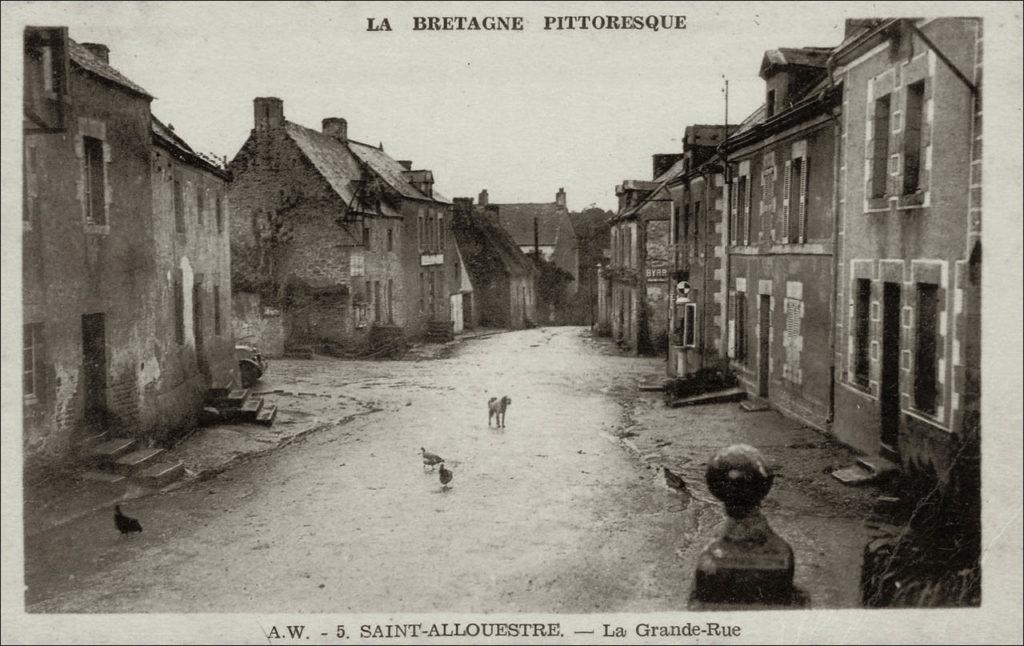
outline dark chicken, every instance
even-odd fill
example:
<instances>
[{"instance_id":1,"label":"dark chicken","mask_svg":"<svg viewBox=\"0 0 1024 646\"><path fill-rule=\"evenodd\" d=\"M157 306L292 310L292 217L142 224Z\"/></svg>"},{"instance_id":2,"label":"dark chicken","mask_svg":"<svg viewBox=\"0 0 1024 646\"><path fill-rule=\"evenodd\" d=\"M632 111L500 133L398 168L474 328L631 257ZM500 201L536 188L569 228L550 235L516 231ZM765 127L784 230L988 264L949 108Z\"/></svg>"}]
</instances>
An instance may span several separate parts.
<instances>
[{"instance_id":1,"label":"dark chicken","mask_svg":"<svg viewBox=\"0 0 1024 646\"><path fill-rule=\"evenodd\" d=\"M142 532L142 527L139 521L123 514L119 505L115 505L115 510L114 519L115 525L122 535L134 532Z\"/></svg>"},{"instance_id":2,"label":"dark chicken","mask_svg":"<svg viewBox=\"0 0 1024 646\"><path fill-rule=\"evenodd\" d=\"M442 490L446 490L449 488L449 484L453 478L453 474L451 470L446 469L443 463L441 463L439 473L439 478L442 485Z\"/></svg>"},{"instance_id":3,"label":"dark chicken","mask_svg":"<svg viewBox=\"0 0 1024 646\"><path fill-rule=\"evenodd\" d=\"M432 468L437 465L442 463L444 461L443 458L435 454L425 451L425 448L421 447L421 452L424 466Z\"/></svg>"}]
</instances>

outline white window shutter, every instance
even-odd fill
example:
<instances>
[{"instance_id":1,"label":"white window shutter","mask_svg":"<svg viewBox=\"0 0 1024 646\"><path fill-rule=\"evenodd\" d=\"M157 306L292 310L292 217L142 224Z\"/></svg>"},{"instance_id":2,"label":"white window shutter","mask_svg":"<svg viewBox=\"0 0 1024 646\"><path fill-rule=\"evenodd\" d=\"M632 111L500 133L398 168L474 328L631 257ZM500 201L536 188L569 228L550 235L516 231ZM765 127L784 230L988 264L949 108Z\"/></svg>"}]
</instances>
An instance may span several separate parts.
<instances>
[{"instance_id":1,"label":"white window shutter","mask_svg":"<svg viewBox=\"0 0 1024 646\"><path fill-rule=\"evenodd\" d=\"M809 158L805 156L802 161L801 168L801 175L799 179L800 185L798 221L798 238L800 243L804 243L806 239L807 197L807 179L809 168Z\"/></svg>"},{"instance_id":2,"label":"white window shutter","mask_svg":"<svg viewBox=\"0 0 1024 646\"><path fill-rule=\"evenodd\" d=\"M786 160L784 168L783 199L782 230L782 242L786 243L790 242L790 203L791 181L792 169L791 160Z\"/></svg>"}]
</instances>

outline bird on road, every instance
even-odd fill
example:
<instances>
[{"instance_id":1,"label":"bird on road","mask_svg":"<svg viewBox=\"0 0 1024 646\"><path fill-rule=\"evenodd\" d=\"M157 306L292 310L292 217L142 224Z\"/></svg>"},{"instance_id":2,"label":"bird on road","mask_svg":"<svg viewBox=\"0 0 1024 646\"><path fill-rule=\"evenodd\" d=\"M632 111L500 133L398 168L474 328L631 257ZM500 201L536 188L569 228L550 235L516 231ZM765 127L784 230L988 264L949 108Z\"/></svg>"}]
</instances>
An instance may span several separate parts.
<instances>
[{"instance_id":1,"label":"bird on road","mask_svg":"<svg viewBox=\"0 0 1024 646\"><path fill-rule=\"evenodd\" d=\"M424 466L427 467L434 468L435 466L444 462L443 458L435 454L426 451L425 448L421 447L421 452Z\"/></svg>"},{"instance_id":2,"label":"bird on road","mask_svg":"<svg viewBox=\"0 0 1024 646\"><path fill-rule=\"evenodd\" d=\"M446 490L449 488L449 484L453 478L453 474L451 470L446 469L443 462L440 464L439 477L440 481L442 485L442 490Z\"/></svg>"},{"instance_id":3,"label":"bird on road","mask_svg":"<svg viewBox=\"0 0 1024 646\"><path fill-rule=\"evenodd\" d=\"M142 532L142 527L138 520L127 516L123 514L119 505L115 505L115 512L114 517L115 525L122 535L123 535L133 532Z\"/></svg>"}]
</instances>

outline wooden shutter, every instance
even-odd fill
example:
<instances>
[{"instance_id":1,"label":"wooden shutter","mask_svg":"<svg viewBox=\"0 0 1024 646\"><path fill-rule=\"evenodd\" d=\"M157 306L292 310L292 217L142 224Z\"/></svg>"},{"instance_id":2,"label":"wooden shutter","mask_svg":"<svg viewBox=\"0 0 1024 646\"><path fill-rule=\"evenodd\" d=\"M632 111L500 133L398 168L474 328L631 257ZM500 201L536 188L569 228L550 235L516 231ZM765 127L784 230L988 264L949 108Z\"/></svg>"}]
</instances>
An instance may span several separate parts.
<instances>
[{"instance_id":1,"label":"wooden shutter","mask_svg":"<svg viewBox=\"0 0 1024 646\"><path fill-rule=\"evenodd\" d=\"M744 244L749 244L750 224L752 200L752 189L750 179L748 176L745 183L745 198L744 221Z\"/></svg>"},{"instance_id":2,"label":"wooden shutter","mask_svg":"<svg viewBox=\"0 0 1024 646\"><path fill-rule=\"evenodd\" d=\"M737 294L734 290L729 292L729 301L728 306L730 314L728 321L728 349L727 354L730 359L735 358L736 354L736 335L737 313Z\"/></svg>"},{"instance_id":3,"label":"wooden shutter","mask_svg":"<svg viewBox=\"0 0 1024 646\"><path fill-rule=\"evenodd\" d=\"M732 224L732 231L731 236L733 244L737 244L742 239L739 233L739 228L740 224L738 216L738 206L739 200L743 198L740 194L740 178L733 178L731 193L732 197L730 208L730 216Z\"/></svg>"},{"instance_id":4,"label":"wooden shutter","mask_svg":"<svg viewBox=\"0 0 1024 646\"><path fill-rule=\"evenodd\" d=\"M784 172L783 201L782 226L782 242L787 243L790 241L790 197L792 173L792 161L788 159L785 163Z\"/></svg>"},{"instance_id":5,"label":"wooden shutter","mask_svg":"<svg viewBox=\"0 0 1024 646\"><path fill-rule=\"evenodd\" d=\"M809 158L805 156L802 160L801 167L801 172L799 180L799 200L798 223L798 241L803 244L806 240L807 200L807 180L809 168Z\"/></svg>"}]
</instances>

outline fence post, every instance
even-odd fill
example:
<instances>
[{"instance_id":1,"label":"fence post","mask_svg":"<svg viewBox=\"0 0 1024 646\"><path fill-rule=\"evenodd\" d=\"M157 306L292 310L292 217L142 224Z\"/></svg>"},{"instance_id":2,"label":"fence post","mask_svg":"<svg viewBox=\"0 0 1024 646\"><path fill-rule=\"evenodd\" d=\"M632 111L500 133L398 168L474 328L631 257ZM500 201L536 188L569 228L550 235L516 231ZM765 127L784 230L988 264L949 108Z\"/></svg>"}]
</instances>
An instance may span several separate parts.
<instances>
[{"instance_id":1,"label":"fence post","mask_svg":"<svg viewBox=\"0 0 1024 646\"><path fill-rule=\"evenodd\" d=\"M711 608L716 604L745 605L805 605L805 597L793 587L794 557L792 548L770 528L760 509L760 504L772 486L773 476L762 454L753 446L737 444L719 450L707 464L706 481L710 492L724 504L727 517L721 536L706 547L699 556L691 602L691 606Z\"/></svg>"}]
</instances>

